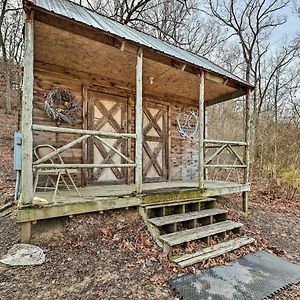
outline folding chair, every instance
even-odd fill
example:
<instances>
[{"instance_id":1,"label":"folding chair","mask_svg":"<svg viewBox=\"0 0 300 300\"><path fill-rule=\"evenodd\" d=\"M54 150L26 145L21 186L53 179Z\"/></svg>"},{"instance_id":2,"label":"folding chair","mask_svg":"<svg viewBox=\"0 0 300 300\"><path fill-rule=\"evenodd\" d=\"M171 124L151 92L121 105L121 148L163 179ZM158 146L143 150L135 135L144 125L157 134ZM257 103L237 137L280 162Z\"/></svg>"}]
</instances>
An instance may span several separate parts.
<instances>
[{"instance_id":1,"label":"folding chair","mask_svg":"<svg viewBox=\"0 0 300 300\"><path fill-rule=\"evenodd\" d=\"M60 180L66 186L67 190L71 190L64 177L67 176L70 180L71 183L79 196L81 196L73 179L71 174L77 172L77 170L70 169L64 168L66 169L52 169L37 169L35 176L34 189L34 195L37 189L44 189L45 191L50 189L54 190L54 194L52 200L53 202L57 193L60 195L59 186ZM39 145L34 148L34 153L38 160L39 159L51 153L57 149L51 145L47 144L42 144L44 145ZM57 163L64 164L64 162L59 153L52 158L51 157L48 161L53 164ZM46 182L44 187L38 187L38 184L40 176L47 176ZM49 187L48 184L49 180L52 183L53 187ZM54 175L56 178L56 180L53 179Z\"/></svg>"}]
</instances>

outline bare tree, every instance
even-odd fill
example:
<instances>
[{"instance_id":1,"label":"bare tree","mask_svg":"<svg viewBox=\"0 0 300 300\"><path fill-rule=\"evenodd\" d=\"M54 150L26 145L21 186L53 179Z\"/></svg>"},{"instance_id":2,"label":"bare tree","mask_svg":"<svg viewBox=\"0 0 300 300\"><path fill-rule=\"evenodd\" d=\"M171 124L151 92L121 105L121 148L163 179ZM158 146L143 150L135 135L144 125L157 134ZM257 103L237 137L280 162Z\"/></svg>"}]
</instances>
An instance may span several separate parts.
<instances>
[{"instance_id":1,"label":"bare tree","mask_svg":"<svg viewBox=\"0 0 300 300\"><path fill-rule=\"evenodd\" d=\"M268 52L269 44L265 41L268 41L273 30L286 22L286 18L279 13L287 6L289 2L288 0L274 0L270 1L260 0L207 0L207 11L209 15L218 21L222 25L229 29L232 38L236 38L239 42L242 53L245 68L244 77L246 80L255 83L256 85L259 78L256 71L260 60ZM254 91L253 96L253 135L254 145L258 121L258 102L257 91ZM254 153L256 152L254 148Z\"/></svg>"},{"instance_id":2,"label":"bare tree","mask_svg":"<svg viewBox=\"0 0 300 300\"><path fill-rule=\"evenodd\" d=\"M271 32L274 28L283 24L286 22L286 18L275 13L282 11L281 10L288 5L289 0L273 0L272 2L263 0L231 0L227 1L223 0L219 1L213 0L208 0L209 14L214 17L223 25L227 27L231 30L232 35L237 37L240 43L246 67L245 74L245 79L250 82L251 78L251 70L253 67L254 58L257 45L263 45L265 40L267 40Z\"/></svg>"},{"instance_id":3,"label":"bare tree","mask_svg":"<svg viewBox=\"0 0 300 300\"><path fill-rule=\"evenodd\" d=\"M95 11L110 17L124 24L149 34L169 43L188 50L203 56L210 56L211 54L224 39L224 35L220 26L211 20L204 14L199 11L199 1L195 0L118 0L114 1L106 0L77 0L78 3L87 7Z\"/></svg>"},{"instance_id":4,"label":"bare tree","mask_svg":"<svg viewBox=\"0 0 300 300\"><path fill-rule=\"evenodd\" d=\"M253 72L255 74L256 82L256 89L258 97L257 104L257 116L259 117L264 107L264 103L272 103L274 110L275 123L278 123L278 103L280 96L280 94L284 88L292 78L287 79L287 69L290 73L290 67L295 68L294 64L293 64L295 59L299 53L300 49L300 40L294 40L290 43L287 42L280 47L274 54L264 59L263 55L260 55L257 60Z\"/></svg>"},{"instance_id":5,"label":"bare tree","mask_svg":"<svg viewBox=\"0 0 300 300\"><path fill-rule=\"evenodd\" d=\"M21 30L22 26L22 14L20 3L16 1L3 0L0 4L0 46L3 64L4 64L4 68L6 87L5 99L6 113L11 113L11 92L12 78L17 74L13 74L12 69L16 70L15 66L19 64L21 60L22 56L22 34Z\"/></svg>"},{"instance_id":6,"label":"bare tree","mask_svg":"<svg viewBox=\"0 0 300 300\"><path fill-rule=\"evenodd\" d=\"M300 5L298 0L294 0L293 2L294 2L295 11L298 15L300 19Z\"/></svg>"},{"instance_id":7,"label":"bare tree","mask_svg":"<svg viewBox=\"0 0 300 300\"><path fill-rule=\"evenodd\" d=\"M133 26L140 23L148 24L147 20L141 19L141 16L147 11L151 11L156 7L160 5L173 4L179 5L182 10L184 8L188 10L192 8L189 4L189 0L165 0L163 1L155 0L100 0L81 0L77 1L80 5L88 7L90 9L107 15L121 23L127 25L131 24Z\"/></svg>"}]
</instances>

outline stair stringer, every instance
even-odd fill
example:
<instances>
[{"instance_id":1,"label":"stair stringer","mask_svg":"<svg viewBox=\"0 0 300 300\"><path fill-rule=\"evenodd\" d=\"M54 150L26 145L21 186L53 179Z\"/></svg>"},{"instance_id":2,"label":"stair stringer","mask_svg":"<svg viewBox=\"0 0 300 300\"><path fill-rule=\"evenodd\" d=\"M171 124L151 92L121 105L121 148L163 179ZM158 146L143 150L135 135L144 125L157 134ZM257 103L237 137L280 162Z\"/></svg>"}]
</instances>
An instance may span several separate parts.
<instances>
[{"instance_id":1,"label":"stair stringer","mask_svg":"<svg viewBox=\"0 0 300 300\"><path fill-rule=\"evenodd\" d=\"M146 212L146 208L139 206L139 213L141 216L150 234L153 238L159 247L163 248L164 250L164 243L161 242L158 237L160 234L160 232L158 228L149 222L148 221L148 217Z\"/></svg>"}]
</instances>

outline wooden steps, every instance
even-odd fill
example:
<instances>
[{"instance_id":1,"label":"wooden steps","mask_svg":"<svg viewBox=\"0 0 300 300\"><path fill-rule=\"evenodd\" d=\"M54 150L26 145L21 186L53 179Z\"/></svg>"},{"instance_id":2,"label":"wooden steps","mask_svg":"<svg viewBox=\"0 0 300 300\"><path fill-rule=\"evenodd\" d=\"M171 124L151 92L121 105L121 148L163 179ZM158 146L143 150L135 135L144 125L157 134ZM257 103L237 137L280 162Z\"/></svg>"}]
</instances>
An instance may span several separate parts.
<instances>
[{"instance_id":1,"label":"wooden steps","mask_svg":"<svg viewBox=\"0 0 300 300\"><path fill-rule=\"evenodd\" d=\"M140 206L144 208L148 218L151 218L159 216L165 216L167 215L183 213L191 211L197 211L205 209L214 208L215 206L216 200L213 198L208 198L204 199L192 199L176 202L165 203L163 204L146 205L144 204Z\"/></svg>"},{"instance_id":2,"label":"wooden steps","mask_svg":"<svg viewBox=\"0 0 300 300\"><path fill-rule=\"evenodd\" d=\"M195 220L205 218L211 216L219 216L226 215L227 211L226 210L214 208L215 209L207 209L199 211L195 211L187 213L181 214L168 215L168 216L152 218L148 220L150 223L158 227L174 223L180 223L191 220Z\"/></svg>"},{"instance_id":3,"label":"wooden steps","mask_svg":"<svg viewBox=\"0 0 300 300\"><path fill-rule=\"evenodd\" d=\"M172 201L165 203L158 203L146 204L142 204L140 205L141 207L152 208L166 207L182 205L201 202L203 203L208 202L214 202L216 201L215 198L205 198L201 199L195 198L189 198L191 199L186 199L179 201Z\"/></svg>"},{"instance_id":4,"label":"wooden steps","mask_svg":"<svg viewBox=\"0 0 300 300\"><path fill-rule=\"evenodd\" d=\"M244 237L239 237L228 241L222 242L214 246L208 247L200 251L198 251L192 254L188 254L178 257L171 258L171 262L172 261L177 264L181 267L185 267L188 266L207 260L207 259L216 257L226 253L237 249L248 244L252 244L255 240L254 238Z\"/></svg>"},{"instance_id":5,"label":"wooden steps","mask_svg":"<svg viewBox=\"0 0 300 300\"><path fill-rule=\"evenodd\" d=\"M168 245L171 246L177 245L188 242L201 239L212 236L218 234L241 228L242 224L228 220L226 221L220 222L210 225L208 225L192 229L185 230L159 236L159 239Z\"/></svg>"},{"instance_id":6,"label":"wooden steps","mask_svg":"<svg viewBox=\"0 0 300 300\"><path fill-rule=\"evenodd\" d=\"M171 261L183 267L209 259L239 248L254 241L254 239L246 237L237 237L240 232L242 224L227 219L229 213L223 209L216 208L216 201L214 198L198 199L193 198L180 201L178 199L165 203L144 204L140 205L139 211L151 234L155 239L158 245L164 249L169 255ZM199 250L192 254L184 254L184 248L192 241L197 241L196 246ZM176 252L183 252L180 256L172 256L173 247L176 247ZM217 244L212 247L208 246L214 238ZM229 233L231 238L228 241Z\"/></svg>"}]
</instances>

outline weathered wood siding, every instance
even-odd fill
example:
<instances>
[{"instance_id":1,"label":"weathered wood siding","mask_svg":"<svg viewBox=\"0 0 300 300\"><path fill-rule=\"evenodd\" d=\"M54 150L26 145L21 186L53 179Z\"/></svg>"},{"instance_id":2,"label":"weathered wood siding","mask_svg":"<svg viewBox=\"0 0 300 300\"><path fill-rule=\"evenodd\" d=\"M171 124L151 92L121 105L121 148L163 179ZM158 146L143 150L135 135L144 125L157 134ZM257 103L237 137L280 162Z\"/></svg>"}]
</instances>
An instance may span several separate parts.
<instances>
[{"instance_id":1,"label":"weathered wood siding","mask_svg":"<svg viewBox=\"0 0 300 300\"><path fill-rule=\"evenodd\" d=\"M195 100L195 106L187 105L184 103L177 102L166 99L158 98L154 96L144 96L144 106L150 103L162 104L168 108L168 129L169 134L168 141L168 164L167 166L168 180L182 180L197 179L198 162L197 151L197 139L191 140L181 137L177 128L176 118L180 110L185 109L197 109L197 103ZM33 120L33 124L41 124L51 126L56 126L56 123L47 116L44 109L45 94L52 89L59 87L69 89L75 96L77 100L83 103L83 84L79 80L75 80L71 78L66 78L66 75L59 76L47 71L35 70L35 76L34 99ZM127 98L128 124L128 132L135 133L135 110L134 91L120 89L94 85L93 90L98 90L103 92L117 95L121 95ZM60 133L54 133L34 132L34 146L48 143L56 147L60 147L66 143L71 141L77 137L76 135ZM80 163L84 161L83 156L82 145L79 144L63 153L62 156L66 163ZM130 142L128 147L131 153L130 156L134 160L135 146L134 140ZM74 128L83 128L83 120L81 114L79 114L78 123ZM134 174L133 170L129 170L128 181L133 183ZM67 127L73 127L63 122L60 126Z\"/></svg>"},{"instance_id":2,"label":"weathered wood siding","mask_svg":"<svg viewBox=\"0 0 300 300\"><path fill-rule=\"evenodd\" d=\"M66 79L60 78L50 73L38 71L35 71L33 113L33 124L52 126L56 126L55 121L50 118L46 113L44 109L45 95L49 91L59 87L69 89L78 101L82 103L82 85L79 81L75 81L71 79ZM77 135L61 133L40 132L34 132L33 139L33 146L41 144L50 144L57 148L79 137ZM67 150L61 154L65 163L82 163L82 145L79 144L70 149ZM67 127L82 128L82 114L79 112L78 124L71 126L64 122L60 123L62 127ZM76 175L78 181L80 176Z\"/></svg>"},{"instance_id":3,"label":"weathered wood siding","mask_svg":"<svg viewBox=\"0 0 300 300\"><path fill-rule=\"evenodd\" d=\"M180 111L186 109L197 110L197 105L193 106L187 106L183 103L177 103L170 106L170 146L171 144L170 152L170 180L196 180L198 177L198 148L197 137L193 139L189 139L181 137L178 131L176 119L177 116Z\"/></svg>"}]
</instances>

